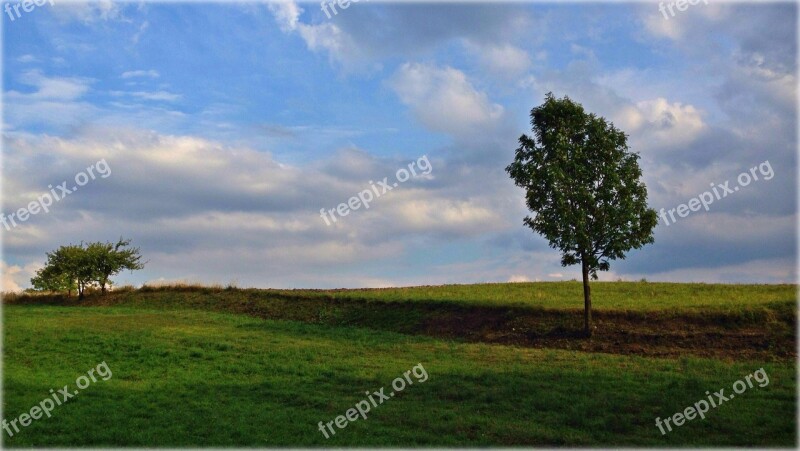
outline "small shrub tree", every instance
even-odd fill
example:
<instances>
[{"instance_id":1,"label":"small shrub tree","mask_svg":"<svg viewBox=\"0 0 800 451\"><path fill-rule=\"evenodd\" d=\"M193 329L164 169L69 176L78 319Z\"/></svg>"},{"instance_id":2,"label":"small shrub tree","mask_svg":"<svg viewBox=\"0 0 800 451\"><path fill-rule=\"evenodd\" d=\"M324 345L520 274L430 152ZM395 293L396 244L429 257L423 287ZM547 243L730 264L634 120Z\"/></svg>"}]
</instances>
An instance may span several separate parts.
<instances>
[{"instance_id":1,"label":"small shrub tree","mask_svg":"<svg viewBox=\"0 0 800 451\"><path fill-rule=\"evenodd\" d=\"M48 275L50 281L55 282L61 278L67 279L67 286L69 287L68 296L71 295L71 287L77 289L79 299L83 299L86 287L92 282L95 273L82 242L80 245L72 245L62 246L52 252L47 254L48 260L43 271Z\"/></svg>"},{"instance_id":2,"label":"small shrub tree","mask_svg":"<svg viewBox=\"0 0 800 451\"><path fill-rule=\"evenodd\" d=\"M79 299L83 299L87 287L94 286L99 286L102 292L106 293L106 287L111 284L110 278L125 269L132 270L142 269L144 265L141 260L138 248L128 248L130 240L121 239L116 243L108 243L96 242L86 244L61 246L54 251L47 253L47 262L30 281L34 289L41 291L67 292L67 296L71 296L72 290L77 290Z\"/></svg>"},{"instance_id":3,"label":"small shrub tree","mask_svg":"<svg viewBox=\"0 0 800 451\"><path fill-rule=\"evenodd\" d=\"M141 269L145 266L141 261L139 248L128 248L131 241L120 238L117 243L112 243L108 242L104 243L98 242L91 243L87 246L86 250L92 265L95 269L94 280L100 287L102 293L106 293L106 287L111 284L110 277L115 275L126 269L131 271Z\"/></svg>"},{"instance_id":4,"label":"small shrub tree","mask_svg":"<svg viewBox=\"0 0 800 451\"><path fill-rule=\"evenodd\" d=\"M36 291L55 292L67 291L68 296L71 296L71 292L76 289L75 281L69 277L66 273L58 271L54 266L49 265L38 270L35 277L31 279L32 288Z\"/></svg>"}]
</instances>

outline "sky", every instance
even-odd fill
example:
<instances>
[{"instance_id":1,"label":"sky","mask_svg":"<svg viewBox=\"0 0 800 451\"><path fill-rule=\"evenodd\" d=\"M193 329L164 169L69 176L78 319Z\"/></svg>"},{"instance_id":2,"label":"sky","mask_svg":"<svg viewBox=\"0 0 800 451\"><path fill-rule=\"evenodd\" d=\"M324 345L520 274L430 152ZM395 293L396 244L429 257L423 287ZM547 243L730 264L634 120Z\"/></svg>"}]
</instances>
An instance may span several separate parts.
<instances>
[{"instance_id":1,"label":"sky","mask_svg":"<svg viewBox=\"0 0 800 451\"><path fill-rule=\"evenodd\" d=\"M376 287L457 283L580 280L580 266L561 267L559 252L525 226L524 194L505 173L522 134L530 132L530 110L543 102L547 92L573 99L627 133L630 150L639 154L650 207L664 212L654 232L655 242L614 261L600 280L797 283L797 5L790 3L698 3L683 10L660 11L657 3L433 3L391 4L364 0L326 13L319 3L183 3L41 2L28 10L5 9L2 21L3 106L2 173L2 289L23 290L51 250L63 244L131 238L147 262L145 269L116 276L117 285L181 282L281 288ZM707 210L689 199L714 197ZM360 193L364 199L337 211Z\"/></svg>"}]
</instances>

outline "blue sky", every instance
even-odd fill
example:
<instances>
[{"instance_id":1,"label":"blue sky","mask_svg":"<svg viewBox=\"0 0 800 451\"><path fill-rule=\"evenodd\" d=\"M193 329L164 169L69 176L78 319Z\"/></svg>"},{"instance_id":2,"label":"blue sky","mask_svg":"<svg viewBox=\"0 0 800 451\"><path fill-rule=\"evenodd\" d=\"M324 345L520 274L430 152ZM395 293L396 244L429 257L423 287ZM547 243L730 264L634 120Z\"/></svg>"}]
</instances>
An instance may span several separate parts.
<instances>
[{"instance_id":1,"label":"blue sky","mask_svg":"<svg viewBox=\"0 0 800 451\"><path fill-rule=\"evenodd\" d=\"M5 289L24 289L49 250L70 242L131 237L149 262L144 271L119 275L118 283L178 280L263 287L346 287L578 279L579 267L561 268L559 253L521 224L526 213L522 193L505 174L520 134L529 132L528 113L548 93L567 95L628 132L630 149L640 154L651 207L669 209L768 160L775 176L752 184L702 210L656 229L656 242L615 263L600 279L771 283L796 281L797 9L793 3L696 5L665 20L656 3L616 4L424 4L354 3L329 19L317 3L54 3L3 19L3 211L7 216L102 158L112 169L110 177L96 179L42 213L3 233L3 280ZM431 173L412 179L330 226L320 218L319 209L331 209L425 154L431 163Z\"/></svg>"}]
</instances>

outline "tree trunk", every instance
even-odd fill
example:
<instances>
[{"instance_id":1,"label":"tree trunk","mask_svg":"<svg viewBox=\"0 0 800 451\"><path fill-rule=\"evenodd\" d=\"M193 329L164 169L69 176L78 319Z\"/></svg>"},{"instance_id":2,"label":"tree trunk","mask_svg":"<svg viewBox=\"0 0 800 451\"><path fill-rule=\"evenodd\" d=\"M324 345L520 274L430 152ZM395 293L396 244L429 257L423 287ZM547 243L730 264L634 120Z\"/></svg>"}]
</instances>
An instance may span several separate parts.
<instances>
[{"instance_id":1,"label":"tree trunk","mask_svg":"<svg viewBox=\"0 0 800 451\"><path fill-rule=\"evenodd\" d=\"M591 337L592 333L591 326L591 295L589 283L589 269L586 262L582 260L582 270L584 294L585 307L584 318L584 333L587 338Z\"/></svg>"}]
</instances>

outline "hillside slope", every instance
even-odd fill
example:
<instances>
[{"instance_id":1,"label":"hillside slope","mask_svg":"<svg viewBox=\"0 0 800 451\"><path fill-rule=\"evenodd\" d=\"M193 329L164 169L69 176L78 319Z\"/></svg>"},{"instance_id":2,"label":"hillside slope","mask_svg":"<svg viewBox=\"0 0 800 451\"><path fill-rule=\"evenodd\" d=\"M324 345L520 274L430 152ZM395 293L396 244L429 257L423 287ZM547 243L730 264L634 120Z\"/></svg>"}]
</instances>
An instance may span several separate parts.
<instances>
[{"instance_id":1,"label":"hillside slope","mask_svg":"<svg viewBox=\"0 0 800 451\"><path fill-rule=\"evenodd\" d=\"M795 362L731 361L694 357L658 358L458 342L355 327L268 320L243 315L194 309L145 307L165 301L150 294L139 304L97 307L15 305L4 308L4 416L11 421L48 396L48 389L59 389L104 361L114 376L91 384L72 399L11 437L4 437L4 445L14 447L136 447L415 446L757 446L793 446L796 439ZM770 379L766 386L757 385L721 406L663 436L654 423L656 417L665 418L705 398L704 391L724 389L761 368ZM318 429L319 422L329 422L384 386L391 392L393 380L420 363L428 377L409 386L327 440ZM226 298L195 293L218 303ZM180 299L187 293L171 293Z\"/></svg>"},{"instance_id":2,"label":"hillside slope","mask_svg":"<svg viewBox=\"0 0 800 451\"><path fill-rule=\"evenodd\" d=\"M248 314L260 318L363 328L476 342L510 344L526 347L572 349L593 352L663 356L691 355L737 359L790 360L796 358L796 286L780 286L626 283L595 283L595 336L590 340L580 339L582 316L575 304L580 305L580 283L559 283L470 285L360 290L286 290L230 289L184 286L115 291L105 296L95 294L82 301L55 296L26 296L6 297L6 304L42 304L72 306L132 306L162 309L196 309Z\"/></svg>"}]
</instances>

